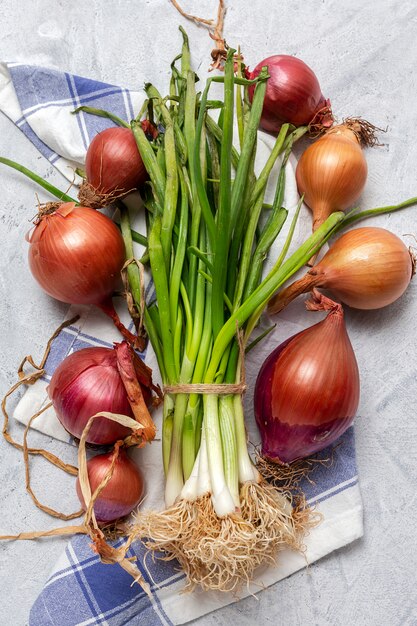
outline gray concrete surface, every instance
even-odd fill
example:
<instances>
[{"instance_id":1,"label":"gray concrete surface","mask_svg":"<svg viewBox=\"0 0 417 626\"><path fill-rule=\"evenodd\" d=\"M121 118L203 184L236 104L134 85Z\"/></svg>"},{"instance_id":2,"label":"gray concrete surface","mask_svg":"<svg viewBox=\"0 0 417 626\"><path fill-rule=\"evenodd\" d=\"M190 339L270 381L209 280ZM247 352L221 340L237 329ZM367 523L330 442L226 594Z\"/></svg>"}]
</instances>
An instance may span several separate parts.
<instances>
[{"instance_id":1,"label":"gray concrete surface","mask_svg":"<svg viewBox=\"0 0 417 626\"><path fill-rule=\"evenodd\" d=\"M416 547L417 426L415 416L417 364L416 349L417 290L415 281L400 301L379 313L348 311L347 318L362 375L362 397L356 428L358 463L365 508L365 538L253 597L200 619L198 625L259 624L336 626L397 626L417 624ZM417 194L417 5L410 0L314 0L281 0L277 2L229 0L225 34L232 45L240 43L250 66L272 53L297 54L314 68L339 118L358 114L387 129L383 147L368 151L369 179L361 204L365 207L389 204ZM0 58L52 66L133 88L146 77L166 89L168 65L180 46L176 27L181 20L166 0L75 0L71 3L63 0L0 0ZM42 294L29 275L24 237L36 204L33 187L15 173L1 169L0 237L1 321L0 354L0 385L2 394L15 379L15 370L22 357L30 352L38 358L47 339L67 308ZM0 625L21 626L27 623L29 609L66 541L61 539L36 542L0 543ZM24 489L23 464L17 451L0 442L0 533L49 528L55 522L34 508ZM66 184L17 129L0 116L0 154L19 160L61 186ZM34 488L51 505L71 512L77 504L70 483L39 462L33 462ZM416 208L374 221L400 234L417 233ZM212 45L204 31L188 24L196 67L206 67ZM215 14L215 0L186 1L187 8L206 17ZM73 452L65 445L43 440L44 444L72 461Z\"/></svg>"}]
</instances>

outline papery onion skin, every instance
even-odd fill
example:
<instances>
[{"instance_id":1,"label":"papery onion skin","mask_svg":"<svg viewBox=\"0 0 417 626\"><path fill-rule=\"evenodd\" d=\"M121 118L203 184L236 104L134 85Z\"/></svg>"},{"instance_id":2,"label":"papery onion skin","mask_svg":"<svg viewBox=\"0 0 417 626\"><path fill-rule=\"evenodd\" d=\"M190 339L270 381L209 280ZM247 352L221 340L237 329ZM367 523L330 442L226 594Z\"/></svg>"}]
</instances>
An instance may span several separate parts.
<instances>
[{"instance_id":1,"label":"papery onion skin","mask_svg":"<svg viewBox=\"0 0 417 626\"><path fill-rule=\"evenodd\" d=\"M63 203L52 213L41 216L29 238L29 264L31 273L46 293L60 301L73 304L102 304L120 285L120 273L125 261L125 249L123 239L117 227L110 218L90 208L75 205L75 203Z\"/></svg>"},{"instance_id":2,"label":"papery onion skin","mask_svg":"<svg viewBox=\"0 0 417 626\"><path fill-rule=\"evenodd\" d=\"M283 123L290 123L297 127L310 124L317 115L317 120L322 126L327 127L331 126L333 119L330 108L330 103L322 94L318 80L311 68L298 58L288 55L273 55L260 62L253 71L245 73L249 79L256 78L263 67L267 66L270 77L267 82L266 92L261 121L261 127L265 130L272 133L278 133ZM254 87L250 87L249 92L251 100L253 96ZM320 120L320 112L324 113Z\"/></svg>"},{"instance_id":3,"label":"papery onion skin","mask_svg":"<svg viewBox=\"0 0 417 626\"><path fill-rule=\"evenodd\" d=\"M144 489L143 477L136 463L130 459L122 447L116 460L113 472L109 482L100 494L94 504L94 511L98 522L103 523L111 522L124 517L131 513L139 505ZM92 494L104 478L111 464L114 452L94 456L86 464ZM76 486L77 495L85 511L85 503L82 494L79 479L77 479Z\"/></svg>"},{"instance_id":4,"label":"papery onion skin","mask_svg":"<svg viewBox=\"0 0 417 626\"><path fill-rule=\"evenodd\" d=\"M268 314L278 313L296 297L316 287L321 287L327 289L344 303L354 308L365 310L378 309L389 305L402 296L409 284L414 272L414 261L411 253L399 237L385 229L377 227L364 227L349 231L336 240L323 257L305 276L275 295L268 304Z\"/></svg>"},{"instance_id":5,"label":"papery onion skin","mask_svg":"<svg viewBox=\"0 0 417 626\"><path fill-rule=\"evenodd\" d=\"M330 312L325 320L291 337L275 349L264 362L258 375L255 388L255 415L262 440L262 455L277 463L288 463L311 455L325 448L339 438L352 423L359 403L359 372L355 356L345 327L341 306Z\"/></svg>"},{"instance_id":6,"label":"papery onion skin","mask_svg":"<svg viewBox=\"0 0 417 626\"><path fill-rule=\"evenodd\" d=\"M350 129L341 126L333 128L306 149L301 156L296 169L296 177L299 194L304 196L304 201L313 213L313 232L334 212L347 210L360 196L366 183L368 169L365 157L357 136Z\"/></svg>"},{"instance_id":7,"label":"papery onion skin","mask_svg":"<svg viewBox=\"0 0 417 626\"><path fill-rule=\"evenodd\" d=\"M327 285L334 295L353 308L364 309L372 309L381 308L394 302L404 293L410 282L413 272L413 264L411 255L409 250L399 237L387 230L375 227L365 227L350 231L341 236L331 247L315 269L324 278ZM342 258L339 249L347 249Z\"/></svg>"},{"instance_id":8,"label":"papery onion skin","mask_svg":"<svg viewBox=\"0 0 417 626\"><path fill-rule=\"evenodd\" d=\"M79 350L66 357L53 374L48 389L48 393L59 421L70 434L79 439L90 417L99 412L110 412L134 417L123 383L117 368L117 356L115 350L103 347L92 347ZM119 439L123 439L131 433L130 429L103 417L98 417L94 421L87 436L87 442L96 445L110 445Z\"/></svg>"},{"instance_id":9,"label":"papery onion skin","mask_svg":"<svg viewBox=\"0 0 417 626\"><path fill-rule=\"evenodd\" d=\"M86 155L85 169L88 183L94 188L97 193L102 195L115 194L124 194L137 188L147 180L147 173L137 147L133 132L128 128L115 127L106 129L95 136L89 146Z\"/></svg>"}]
</instances>

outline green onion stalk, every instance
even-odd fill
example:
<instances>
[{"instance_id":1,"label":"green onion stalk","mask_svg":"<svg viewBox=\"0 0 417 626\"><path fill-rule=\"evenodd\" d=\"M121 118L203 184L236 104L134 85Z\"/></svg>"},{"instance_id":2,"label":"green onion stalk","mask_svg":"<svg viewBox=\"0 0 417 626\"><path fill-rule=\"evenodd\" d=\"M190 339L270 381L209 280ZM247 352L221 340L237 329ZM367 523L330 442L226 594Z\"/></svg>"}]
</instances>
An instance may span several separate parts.
<instances>
[{"instance_id":1,"label":"green onion stalk","mask_svg":"<svg viewBox=\"0 0 417 626\"><path fill-rule=\"evenodd\" d=\"M333 213L293 254L288 253L303 199L294 211L285 241L266 277L263 266L289 214L283 206L286 164L294 143L308 130L283 124L269 157L257 177L254 171L258 130L269 73L266 66L254 81L243 78L240 66L235 73L234 49L228 51L223 76L210 78L201 94L196 91L197 78L192 69L187 34L181 29L183 40L182 53L173 61L169 95L164 98L153 84L146 85L148 114L163 132L151 141L145 135L138 117L130 124L149 177L145 206L150 207L147 238L149 259L157 301L144 311L144 321L159 364L164 390L162 453L166 482L165 493L166 511L139 512L129 538L145 539L149 548L177 559L188 576L188 585L231 592L252 579L256 567L275 560L277 552L285 548L301 549L304 534L315 521L311 511L267 483L256 468L248 451L242 400L245 349L269 298L314 256L332 235L354 220L416 203L414 198L400 205L351 214ZM280 164L272 205L265 202L265 192L275 164ZM223 83L223 100L209 100L211 83ZM239 150L233 145L234 129L238 128ZM248 86L255 86L251 104L248 97ZM210 111L220 109L217 121ZM123 228L129 237L129 223Z\"/></svg>"},{"instance_id":2,"label":"green onion stalk","mask_svg":"<svg viewBox=\"0 0 417 626\"><path fill-rule=\"evenodd\" d=\"M231 591L252 578L256 567L275 558L276 552L285 547L299 549L312 517L308 509L296 506L261 477L248 452L242 398L245 385L241 375L248 327L253 326L271 296L310 258L345 216L341 213L333 214L292 256L287 255L299 207L283 249L272 270L263 279L263 264L289 213L283 206L286 164L294 142L307 131L284 124L258 177L254 171L258 131L268 75L266 66L254 82L246 80L234 71L233 49L229 51L222 77L210 78L201 94L196 91L197 78L191 67L187 35L184 31L180 68L174 60L169 96L164 98L153 84L145 86L154 122L163 130L156 139L148 140L137 118L130 124L148 174L153 210L149 215L147 236L149 259L157 300L144 314L145 324L160 367L164 390L162 446L166 482L165 493L166 511L138 513L131 537L147 538L149 546L179 560L188 577L190 586L198 584L204 588ZM265 191L275 163L280 167L274 199L265 219ZM209 100L211 82L223 82L223 101ZM233 146L234 126L239 128L240 150ZM252 105L246 96L249 85L255 85ZM214 106L221 109L217 122L211 112Z\"/></svg>"}]
</instances>

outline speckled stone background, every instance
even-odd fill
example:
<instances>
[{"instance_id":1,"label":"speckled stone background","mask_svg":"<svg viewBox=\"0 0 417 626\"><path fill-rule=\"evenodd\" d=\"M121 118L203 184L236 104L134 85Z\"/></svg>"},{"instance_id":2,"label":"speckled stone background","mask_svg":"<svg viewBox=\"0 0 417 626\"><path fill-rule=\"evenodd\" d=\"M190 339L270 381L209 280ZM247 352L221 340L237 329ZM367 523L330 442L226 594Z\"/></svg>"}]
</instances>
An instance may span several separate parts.
<instances>
[{"instance_id":1,"label":"speckled stone background","mask_svg":"<svg viewBox=\"0 0 417 626\"><path fill-rule=\"evenodd\" d=\"M365 538L253 597L198 620L198 625L231 624L325 625L396 626L417 624L416 568L417 484L417 343L416 339L417 291L415 280L403 298L389 308L376 312L347 311L347 322L362 374L362 397L356 427L357 453L361 487L365 506ZM412 0L280 0L276 2L257 0L229 0L225 34L231 45L241 44L249 66L272 53L296 54L312 66L319 76L325 96L330 97L339 118L358 114L389 130L383 138L384 146L367 151L369 179L361 204L367 208L393 203L417 194L417 4ZM162 91L167 87L169 63L180 46L177 26L181 19L166 0L33 0L0 0L0 58L49 66L134 88L146 78L157 83ZM22 357L30 352L38 359L46 340L61 320L67 307L44 296L31 278L26 261L27 245L23 239L35 210L34 187L16 173L0 169L0 274L1 286L0 385L2 394L15 379L15 371ZM49 539L35 543L0 543L0 625L21 626L27 623L29 609L66 541ZM0 533L49 528L55 522L35 508L24 490L24 468L19 454L7 444L0 443ZM0 154L19 160L61 186L67 185L17 129L5 118L0 116ZM52 506L72 512L77 506L71 483L39 461L33 461L33 482L36 492ZM206 69L212 44L204 30L187 24L196 68ZM395 215L374 220L374 224L385 225L398 234L417 233L417 207ZM185 7L203 16L215 15L215 0L187 0ZM63 444L42 438L42 443L73 463L74 451ZM41 436L34 433L32 443L41 443ZM417 245L411 237L406 238L409 245ZM21 436L21 430L16 425L13 432Z\"/></svg>"}]
</instances>

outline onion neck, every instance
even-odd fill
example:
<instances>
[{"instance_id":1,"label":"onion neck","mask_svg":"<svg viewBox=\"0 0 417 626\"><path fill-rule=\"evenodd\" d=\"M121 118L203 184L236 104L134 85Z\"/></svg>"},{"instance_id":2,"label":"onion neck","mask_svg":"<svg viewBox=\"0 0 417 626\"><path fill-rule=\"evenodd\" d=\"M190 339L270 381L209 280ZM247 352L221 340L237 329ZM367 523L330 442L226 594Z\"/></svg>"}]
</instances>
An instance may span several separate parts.
<instances>
[{"instance_id":1,"label":"onion neck","mask_svg":"<svg viewBox=\"0 0 417 626\"><path fill-rule=\"evenodd\" d=\"M359 132L360 128L355 125L350 126L345 124L341 124L331 128L327 131L326 135L336 135L344 138L356 144L361 144L359 136L357 133Z\"/></svg>"},{"instance_id":2,"label":"onion neck","mask_svg":"<svg viewBox=\"0 0 417 626\"><path fill-rule=\"evenodd\" d=\"M310 311L325 311L336 314L339 316L343 317L343 308L341 304L334 301L320 292L316 288L312 288L311 297L306 303L306 309Z\"/></svg>"},{"instance_id":3,"label":"onion neck","mask_svg":"<svg viewBox=\"0 0 417 626\"><path fill-rule=\"evenodd\" d=\"M328 201L324 200L317 203L312 207L313 219L312 232L314 233L327 219L331 214L339 210L331 206ZM319 252L318 252L312 256L307 263L307 267L313 267L316 263Z\"/></svg>"},{"instance_id":4,"label":"onion neck","mask_svg":"<svg viewBox=\"0 0 417 626\"><path fill-rule=\"evenodd\" d=\"M322 286L323 278L323 273L317 270L317 268L312 268L305 276L291 284L286 288L274 295L270 300L267 307L267 312L270 316L278 313L291 303L295 298L302 294L310 291L316 287Z\"/></svg>"},{"instance_id":5,"label":"onion neck","mask_svg":"<svg viewBox=\"0 0 417 626\"><path fill-rule=\"evenodd\" d=\"M115 326L120 332L126 341L135 348L142 352L146 346L146 343L143 338L138 337L129 331L124 325L121 321L114 307L112 300L110 296L109 296L100 303L95 305L108 316L113 322Z\"/></svg>"},{"instance_id":6,"label":"onion neck","mask_svg":"<svg viewBox=\"0 0 417 626\"><path fill-rule=\"evenodd\" d=\"M313 222L312 231L315 232L325 221L332 213L337 211L336 207L331 207L327 201L323 199L323 201L315 203L314 207L312 207L313 218Z\"/></svg>"},{"instance_id":7,"label":"onion neck","mask_svg":"<svg viewBox=\"0 0 417 626\"><path fill-rule=\"evenodd\" d=\"M125 388L129 403L136 420L142 427L141 436L144 443L151 441L155 438L156 432L156 428L148 409L144 398L141 386L138 380L132 357L132 349L127 343L115 344L117 359L117 368Z\"/></svg>"},{"instance_id":8,"label":"onion neck","mask_svg":"<svg viewBox=\"0 0 417 626\"><path fill-rule=\"evenodd\" d=\"M328 132L328 134L340 134L354 142L359 144L362 148L367 147L371 147L376 145L380 145L377 135L377 131L386 132L382 129L377 127L366 120L359 118L346 118L343 123L332 128Z\"/></svg>"},{"instance_id":9,"label":"onion neck","mask_svg":"<svg viewBox=\"0 0 417 626\"><path fill-rule=\"evenodd\" d=\"M313 118L308 125L308 128L310 136L316 136L320 134L325 130L330 128L334 121L330 100L326 99L322 96L318 109L315 114Z\"/></svg>"}]
</instances>

